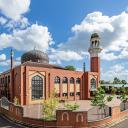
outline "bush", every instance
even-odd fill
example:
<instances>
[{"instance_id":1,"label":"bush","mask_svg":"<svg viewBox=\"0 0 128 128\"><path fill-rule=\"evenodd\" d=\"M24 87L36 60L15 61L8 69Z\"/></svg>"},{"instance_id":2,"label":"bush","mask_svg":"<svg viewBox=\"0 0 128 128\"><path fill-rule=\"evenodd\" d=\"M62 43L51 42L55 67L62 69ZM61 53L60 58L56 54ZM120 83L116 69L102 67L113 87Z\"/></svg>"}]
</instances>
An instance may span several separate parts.
<instances>
[{"instance_id":1,"label":"bush","mask_svg":"<svg viewBox=\"0 0 128 128\"><path fill-rule=\"evenodd\" d=\"M75 104L66 104L65 106L68 110L72 110L73 111L79 108L79 106L76 102Z\"/></svg>"}]
</instances>

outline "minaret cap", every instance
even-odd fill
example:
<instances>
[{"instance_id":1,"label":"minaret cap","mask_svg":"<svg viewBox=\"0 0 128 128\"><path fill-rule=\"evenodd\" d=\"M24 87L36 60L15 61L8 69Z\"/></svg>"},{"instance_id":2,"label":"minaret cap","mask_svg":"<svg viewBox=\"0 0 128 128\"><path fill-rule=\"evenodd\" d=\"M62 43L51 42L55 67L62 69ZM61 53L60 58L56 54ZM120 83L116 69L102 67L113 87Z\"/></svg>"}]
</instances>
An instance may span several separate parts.
<instances>
[{"instance_id":1,"label":"minaret cap","mask_svg":"<svg viewBox=\"0 0 128 128\"><path fill-rule=\"evenodd\" d=\"M100 38L98 33L94 33L91 35L91 39L94 38Z\"/></svg>"}]
</instances>

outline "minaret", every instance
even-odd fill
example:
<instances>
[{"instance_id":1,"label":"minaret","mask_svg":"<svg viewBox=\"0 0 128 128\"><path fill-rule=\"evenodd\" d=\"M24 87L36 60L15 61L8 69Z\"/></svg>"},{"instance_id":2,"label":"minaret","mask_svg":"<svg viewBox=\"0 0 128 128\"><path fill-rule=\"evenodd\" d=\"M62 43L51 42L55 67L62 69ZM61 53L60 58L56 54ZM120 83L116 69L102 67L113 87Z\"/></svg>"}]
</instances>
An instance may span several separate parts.
<instances>
[{"instance_id":1,"label":"minaret","mask_svg":"<svg viewBox=\"0 0 128 128\"><path fill-rule=\"evenodd\" d=\"M11 67L10 72L10 84L9 88L10 92L10 101L13 102L14 96L14 77L12 76L14 76L13 63L14 54L12 49L11 48L10 54L10 58L11 64L10 69Z\"/></svg>"},{"instance_id":2,"label":"minaret","mask_svg":"<svg viewBox=\"0 0 128 128\"><path fill-rule=\"evenodd\" d=\"M102 50L100 46L100 38L98 34L97 33L93 33L91 36L90 42L90 46L88 50L88 51L90 54L90 66L91 72L95 72L99 73L99 78L100 76L100 59L99 54Z\"/></svg>"},{"instance_id":3,"label":"minaret","mask_svg":"<svg viewBox=\"0 0 128 128\"><path fill-rule=\"evenodd\" d=\"M85 61L83 64L83 70L85 73L86 68L85 70Z\"/></svg>"},{"instance_id":4,"label":"minaret","mask_svg":"<svg viewBox=\"0 0 128 128\"><path fill-rule=\"evenodd\" d=\"M11 70L13 67L13 61L14 53L12 49L11 50L10 56L11 62Z\"/></svg>"}]
</instances>

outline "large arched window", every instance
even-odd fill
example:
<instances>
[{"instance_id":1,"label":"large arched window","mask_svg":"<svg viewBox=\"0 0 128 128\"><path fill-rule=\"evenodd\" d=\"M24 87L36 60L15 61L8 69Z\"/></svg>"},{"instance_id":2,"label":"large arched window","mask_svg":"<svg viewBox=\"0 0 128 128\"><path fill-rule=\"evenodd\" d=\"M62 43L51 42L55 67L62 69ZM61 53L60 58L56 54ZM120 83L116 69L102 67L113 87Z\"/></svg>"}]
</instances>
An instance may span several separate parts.
<instances>
[{"instance_id":1,"label":"large arched window","mask_svg":"<svg viewBox=\"0 0 128 128\"><path fill-rule=\"evenodd\" d=\"M41 99L43 96L43 79L39 76L37 75L33 77L32 80L32 99L36 99L34 100L38 99Z\"/></svg>"},{"instance_id":2,"label":"large arched window","mask_svg":"<svg viewBox=\"0 0 128 128\"><path fill-rule=\"evenodd\" d=\"M74 78L72 76L70 79L70 84L74 84Z\"/></svg>"},{"instance_id":3,"label":"large arched window","mask_svg":"<svg viewBox=\"0 0 128 128\"><path fill-rule=\"evenodd\" d=\"M93 77L91 80L91 88L89 89L93 90L96 89L96 81Z\"/></svg>"},{"instance_id":4,"label":"large arched window","mask_svg":"<svg viewBox=\"0 0 128 128\"><path fill-rule=\"evenodd\" d=\"M60 82L60 77L56 76L54 80L55 85L56 84L59 84Z\"/></svg>"}]
</instances>

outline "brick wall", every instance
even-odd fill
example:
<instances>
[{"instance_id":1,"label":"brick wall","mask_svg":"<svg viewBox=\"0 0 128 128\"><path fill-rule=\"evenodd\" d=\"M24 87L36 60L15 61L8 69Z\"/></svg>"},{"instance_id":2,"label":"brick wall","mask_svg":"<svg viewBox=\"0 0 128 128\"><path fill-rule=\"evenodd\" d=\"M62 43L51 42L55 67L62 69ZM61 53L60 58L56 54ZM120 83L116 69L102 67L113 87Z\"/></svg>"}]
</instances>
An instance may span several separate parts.
<instances>
[{"instance_id":1,"label":"brick wall","mask_svg":"<svg viewBox=\"0 0 128 128\"><path fill-rule=\"evenodd\" d=\"M0 107L0 113L1 113L6 116L12 120L20 121L20 122L24 124L38 126L38 127L47 126L52 126L52 128L56 127L57 126L59 128L66 127L83 128L97 127L97 128L102 125L105 125L106 123L110 123L118 120L127 116L128 116L128 110L122 111L121 113L119 106L115 107L112 108L111 112L111 116L103 119L91 122L88 122L87 116L88 112L86 111L80 111L62 110L57 110L56 116L56 120L50 121L44 121L41 119L35 119L23 117L23 108L20 106L15 106L14 104L10 103L9 106L9 110L3 109L5 108Z\"/></svg>"}]
</instances>

